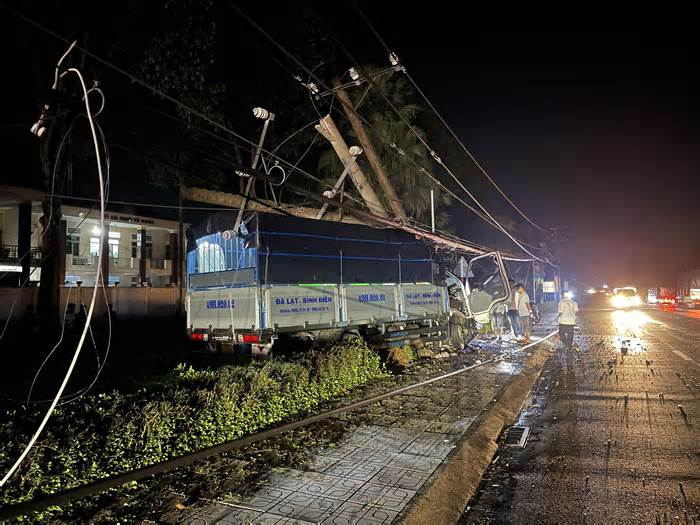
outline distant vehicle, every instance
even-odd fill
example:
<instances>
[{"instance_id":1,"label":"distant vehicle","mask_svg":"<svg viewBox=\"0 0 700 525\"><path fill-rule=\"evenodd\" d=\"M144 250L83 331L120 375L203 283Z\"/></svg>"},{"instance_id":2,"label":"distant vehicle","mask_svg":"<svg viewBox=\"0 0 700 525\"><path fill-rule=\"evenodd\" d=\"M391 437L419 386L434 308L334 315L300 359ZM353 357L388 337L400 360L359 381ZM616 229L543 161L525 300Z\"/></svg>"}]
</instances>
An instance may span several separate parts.
<instances>
[{"instance_id":1,"label":"distant vehicle","mask_svg":"<svg viewBox=\"0 0 700 525\"><path fill-rule=\"evenodd\" d=\"M700 289L690 289L690 295L681 298L678 302L678 306L682 308L693 309L700 309Z\"/></svg>"},{"instance_id":2,"label":"distant vehicle","mask_svg":"<svg viewBox=\"0 0 700 525\"><path fill-rule=\"evenodd\" d=\"M661 306L675 306L677 302L676 290L672 288L663 287L653 288L647 290L647 304L657 304Z\"/></svg>"},{"instance_id":3,"label":"distant vehicle","mask_svg":"<svg viewBox=\"0 0 700 525\"><path fill-rule=\"evenodd\" d=\"M630 308L640 306L641 300L637 294L636 288L630 286L630 287L615 288L613 296L611 298L611 302L612 306L618 309Z\"/></svg>"},{"instance_id":4,"label":"distant vehicle","mask_svg":"<svg viewBox=\"0 0 700 525\"><path fill-rule=\"evenodd\" d=\"M676 290L672 288L660 287L658 292L657 303L663 306L674 306L676 303Z\"/></svg>"},{"instance_id":5,"label":"distant vehicle","mask_svg":"<svg viewBox=\"0 0 700 525\"><path fill-rule=\"evenodd\" d=\"M658 289L656 288L651 288L647 290L647 304L656 304L658 301Z\"/></svg>"}]
</instances>

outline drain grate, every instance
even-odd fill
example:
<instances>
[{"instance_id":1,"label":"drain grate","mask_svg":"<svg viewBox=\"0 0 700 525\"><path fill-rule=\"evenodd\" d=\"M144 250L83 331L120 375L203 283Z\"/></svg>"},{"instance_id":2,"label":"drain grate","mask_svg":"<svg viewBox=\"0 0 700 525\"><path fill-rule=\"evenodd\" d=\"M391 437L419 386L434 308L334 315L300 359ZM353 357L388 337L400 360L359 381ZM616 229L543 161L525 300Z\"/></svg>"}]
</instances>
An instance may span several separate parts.
<instances>
[{"instance_id":1,"label":"drain grate","mask_svg":"<svg viewBox=\"0 0 700 525\"><path fill-rule=\"evenodd\" d=\"M523 448L526 443L530 433L530 426L515 426L510 428L507 432L505 440L505 445L514 447L518 447Z\"/></svg>"}]
</instances>

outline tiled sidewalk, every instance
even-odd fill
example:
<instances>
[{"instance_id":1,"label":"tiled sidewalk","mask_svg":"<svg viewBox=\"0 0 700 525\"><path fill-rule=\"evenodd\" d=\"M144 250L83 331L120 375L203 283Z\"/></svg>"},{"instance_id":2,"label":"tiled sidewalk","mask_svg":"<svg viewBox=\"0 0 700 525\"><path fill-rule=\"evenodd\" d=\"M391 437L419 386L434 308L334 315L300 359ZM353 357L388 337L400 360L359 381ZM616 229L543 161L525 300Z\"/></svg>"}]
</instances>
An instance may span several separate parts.
<instances>
[{"instance_id":1,"label":"tiled sidewalk","mask_svg":"<svg viewBox=\"0 0 700 525\"><path fill-rule=\"evenodd\" d=\"M472 423L493 398L498 389L520 368L497 363L426 386L356 411L369 418L370 424L353 429L338 447L312 451L309 471L290 469L272 474L269 484L249 498L221 501L202 506L182 518L186 522L194 524L222 523L227 524L257 523L264 524L306 523L357 524L391 524L443 462ZM509 351L494 341L494 353Z\"/></svg>"},{"instance_id":2,"label":"tiled sidewalk","mask_svg":"<svg viewBox=\"0 0 700 525\"><path fill-rule=\"evenodd\" d=\"M361 523L391 523L447 456L460 436L461 432L443 433L369 425L358 428L340 447L320 450L313 460L309 471L289 470L274 476L271 484L239 506L218 503L193 515L189 523L329 523L338 524ZM453 428L465 431L475 417L457 419Z\"/></svg>"}]
</instances>

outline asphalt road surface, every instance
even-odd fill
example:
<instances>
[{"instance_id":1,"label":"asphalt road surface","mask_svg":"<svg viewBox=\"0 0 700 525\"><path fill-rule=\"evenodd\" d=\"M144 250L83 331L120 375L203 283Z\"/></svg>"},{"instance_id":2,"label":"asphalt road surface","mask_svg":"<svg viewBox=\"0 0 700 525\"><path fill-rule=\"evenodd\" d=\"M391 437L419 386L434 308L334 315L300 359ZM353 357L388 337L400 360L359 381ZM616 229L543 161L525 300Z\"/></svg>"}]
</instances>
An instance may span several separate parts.
<instances>
[{"instance_id":1,"label":"asphalt road surface","mask_svg":"<svg viewBox=\"0 0 700 525\"><path fill-rule=\"evenodd\" d=\"M462 519L462 523L681 523L700 524L700 316L695 312L677 312L643 308L629 311L591 310L581 312L576 339L580 351L566 352L559 349L549 360L526 408L517 424L530 427L531 433L524 447L502 445L483 480L481 488Z\"/></svg>"}]
</instances>

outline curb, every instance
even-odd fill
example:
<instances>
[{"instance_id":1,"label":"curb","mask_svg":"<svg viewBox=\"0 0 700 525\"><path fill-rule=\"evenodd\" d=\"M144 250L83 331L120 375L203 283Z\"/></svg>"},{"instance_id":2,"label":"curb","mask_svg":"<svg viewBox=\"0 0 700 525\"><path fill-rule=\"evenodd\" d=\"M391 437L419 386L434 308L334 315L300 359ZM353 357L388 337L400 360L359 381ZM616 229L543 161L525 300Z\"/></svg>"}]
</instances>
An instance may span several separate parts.
<instances>
[{"instance_id":1,"label":"curb","mask_svg":"<svg viewBox=\"0 0 700 525\"><path fill-rule=\"evenodd\" d=\"M483 476L498 448L497 439L505 427L514 423L524 403L540 375L545 363L551 354L547 349L538 348L526 362L523 373L513 378L497 395L495 403L473 423L443 466L436 472L430 485L415 497L409 506L399 517L399 522L414 525L421 525L427 523L456 523L462 515L470 499L474 496Z\"/></svg>"}]
</instances>

